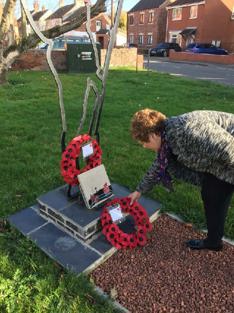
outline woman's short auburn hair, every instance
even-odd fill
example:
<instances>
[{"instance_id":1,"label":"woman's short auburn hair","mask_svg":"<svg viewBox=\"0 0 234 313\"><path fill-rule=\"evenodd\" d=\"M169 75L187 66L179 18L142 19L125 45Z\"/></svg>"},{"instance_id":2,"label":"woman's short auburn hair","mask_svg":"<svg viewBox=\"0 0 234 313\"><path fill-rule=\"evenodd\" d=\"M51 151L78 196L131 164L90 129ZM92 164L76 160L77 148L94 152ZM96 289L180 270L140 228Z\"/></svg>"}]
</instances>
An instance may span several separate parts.
<instances>
[{"instance_id":1,"label":"woman's short auburn hair","mask_svg":"<svg viewBox=\"0 0 234 313\"><path fill-rule=\"evenodd\" d=\"M148 142L149 140L149 135L152 133L159 135L164 128L164 121L166 120L166 116L163 114L161 112L146 108L135 113L131 121L131 133L133 138L138 141L143 142Z\"/></svg>"}]
</instances>

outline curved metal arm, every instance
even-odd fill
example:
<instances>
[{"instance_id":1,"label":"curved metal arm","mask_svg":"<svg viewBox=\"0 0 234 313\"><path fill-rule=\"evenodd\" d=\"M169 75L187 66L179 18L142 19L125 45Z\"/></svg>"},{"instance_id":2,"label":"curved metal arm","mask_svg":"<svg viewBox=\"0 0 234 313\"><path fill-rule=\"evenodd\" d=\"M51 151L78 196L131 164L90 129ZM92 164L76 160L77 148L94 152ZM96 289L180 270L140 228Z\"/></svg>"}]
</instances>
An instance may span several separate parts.
<instances>
[{"instance_id":1,"label":"curved metal arm","mask_svg":"<svg viewBox=\"0 0 234 313\"><path fill-rule=\"evenodd\" d=\"M63 134L61 135L63 136L65 141L65 134L67 131L67 126L66 121L64 104L63 97L63 89L61 81L55 68L51 58L51 53L53 46L53 40L51 39L46 38L35 23L31 14L27 8L26 1L24 0L20 0L26 15L28 19L30 24L35 32L38 36L44 43L48 44L48 47L46 55L48 64L57 84L58 88L59 100L61 114L62 126Z\"/></svg>"},{"instance_id":2,"label":"curved metal arm","mask_svg":"<svg viewBox=\"0 0 234 313\"><path fill-rule=\"evenodd\" d=\"M116 12L114 24L111 30L110 35L110 39L109 43L105 60L104 68L103 73L102 87L102 91L100 99L100 103L96 121L94 134L98 137L99 137L98 128L99 130L100 121L103 107L106 90L106 83L109 69L112 52L116 41L116 37L118 29L120 19L121 11L122 13L123 0L119 0L118 3L117 11Z\"/></svg>"},{"instance_id":3,"label":"curved metal arm","mask_svg":"<svg viewBox=\"0 0 234 313\"><path fill-rule=\"evenodd\" d=\"M98 78L102 84L102 88L100 92L99 92L97 87L95 83L89 77L87 80L87 85L83 105L83 112L81 120L79 126L78 131L78 135L81 130L85 121L88 103L88 99L91 87L95 94L95 101L91 120L89 130L89 134L92 135L93 126L95 126L94 134L99 138L98 130L105 96L106 86L107 77L110 64L111 56L116 39L116 36L118 29L119 22L123 4L123 0L119 0L114 24L110 32L110 38L106 55L105 62L103 70L101 68L97 48L94 37L91 31L91 20L90 7L91 5L89 0L84 0L87 10L87 18L86 29L89 36L94 49L95 59L97 69L96 74Z\"/></svg>"}]
</instances>

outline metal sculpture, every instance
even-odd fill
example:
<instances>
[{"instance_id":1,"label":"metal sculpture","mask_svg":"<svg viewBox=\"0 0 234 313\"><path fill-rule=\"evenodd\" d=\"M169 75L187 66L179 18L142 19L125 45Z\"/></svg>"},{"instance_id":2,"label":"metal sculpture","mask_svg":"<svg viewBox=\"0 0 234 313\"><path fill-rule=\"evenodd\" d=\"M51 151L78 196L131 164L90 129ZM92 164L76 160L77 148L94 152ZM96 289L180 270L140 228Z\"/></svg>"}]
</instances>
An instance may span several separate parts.
<instances>
[{"instance_id":1,"label":"metal sculpture","mask_svg":"<svg viewBox=\"0 0 234 313\"><path fill-rule=\"evenodd\" d=\"M114 24L110 30L110 37L103 69L100 64L97 48L94 37L91 31L91 0L84 0L84 5L86 6L87 16L86 29L91 41L93 48L95 57L96 69L97 67L96 74L97 78L101 81L101 89L100 92L95 82L90 78L87 79L87 84L83 102L83 110L77 131L77 135L80 135L87 115L87 109L90 92L92 90L95 96L91 120L89 124L89 129L87 135L96 137L98 143L100 142L99 127L102 113L106 90L106 85L112 52L115 44L118 27L123 4L123 0L119 0L115 17ZM53 40L45 37L34 21L32 16L27 7L25 0L21 0L22 5L29 22L35 32L44 43L48 44L46 55L48 64L57 84L62 125L61 144L63 155L66 150L66 145L65 143L66 139L67 127L63 96L63 89L62 84L51 58L51 54L53 46ZM69 184L68 195L70 197L71 187L76 179L71 179L71 178L64 169L67 166L64 162L64 155L62 161L61 172L64 178L67 183L72 180L72 184ZM79 169L79 157L71 164L73 164L75 168L71 169L75 174L77 166ZM89 166L85 166L85 170L89 170ZM65 177L69 176L69 179L65 179ZM100 163L96 162L94 165Z\"/></svg>"},{"instance_id":2,"label":"metal sculpture","mask_svg":"<svg viewBox=\"0 0 234 313\"><path fill-rule=\"evenodd\" d=\"M102 85L101 91L99 91L97 86L94 81L89 78L87 80L87 85L83 102L83 111L82 115L77 132L79 135L81 131L86 118L88 100L91 89L95 95L95 99L92 116L89 127L89 135L93 135L93 127L94 129L94 134L97 138L98 142L100 138L98 130L100 124L100 120L104 102L106 89L106 84L110 63L112 51L115 44L118 27L123 4L123 0L119 0L116 12L114 24L110 31L110 38L105 60L104 66L102 69L99 60L98 53L94 37L91 31L91 0L83 0L87 10L87 18L86 29L92 43L94 51L96 64L97 69L96 74ZM32 16L27 7L25 0L20 0L26 15L31 26L35 32L44 43L48 44L48 48L46 53L48 64L57 84L58 88L60 110L61 114L62 128L62 134L61 138L62 150L63 152L65 149L65 139L67 131L67 127L64 104L63 95L63 89L61 81L55 68L51 58L51 54L53 46L53 40L45 37L38 27L34 21Z\"/></svg>"}]
</instances>

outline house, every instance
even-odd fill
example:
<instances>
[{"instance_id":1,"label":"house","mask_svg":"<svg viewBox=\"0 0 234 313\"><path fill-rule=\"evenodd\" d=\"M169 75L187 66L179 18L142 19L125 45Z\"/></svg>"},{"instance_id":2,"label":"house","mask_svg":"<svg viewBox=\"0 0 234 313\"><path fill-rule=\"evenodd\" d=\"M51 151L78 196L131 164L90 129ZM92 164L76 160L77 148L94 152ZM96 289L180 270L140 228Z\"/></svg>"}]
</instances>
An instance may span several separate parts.
<instances>
[{"instance_id":1,"label":"house","mask_svg":"<svg viewBox=\"0 0 234 313\"><path fill-rule=\"evenodd\" d=\"M124 30L118 29L118 31L116 37L116 47L126 47L127 41L127 37L126 30Z\"/></svg>"},{"instance_id":2,"label":"house","mask_svg":"<svg viewBox=\"0 0 234 313\"><path fill-rule=\"evenodd\" d=\"M155 46L160 42L164 42L166 34L166 27L167 15L166 6L174 0L169 1L161 0L141 0L128 12L127 35L129 45L135 46L139 48L139 50L147 50Z\"/></svg>"},{"instance_id":3,"label":"house","mask_svg":"<svg viewBox=\"0 0 234 313\"><path fill-rule=\"evenodd\" d=\"M99 15L91 19L91 31L95 37L96 41L100 43L102 49L107 49L109 41L109 36L111 25L111 20L109 16L105 13L100 13ZM116 35L116 45L117 47L126 46L127 40L126 31L122 30L123 29L118 29L118 31ZM64 19L64 22L72 22L72 20L76 18L78 14L82 13L86 13L86 8L84 7L76 10L70 15ZM86 22L78 28L74 30L76 30L76 32L80 32L83 36L87 36L86 26Z\"/></svg>"},{"instance_id":4,"label":"house","mask_svg":"<svg viewBox=\"0 0 234 313\"><path fill-rule=\"evenodd\" d=\"M111 25L111 21L107 14L103 13L100 13L99 15L91 19L91 32L92 32L94 36L96 41L100 43L102 48L106 49L108 45L109 39L109 32ZM81 13L81 9L81 8L76 10L63 21L66 22L70 22L77 17L77 15ZM80 33L81 36L87 36L86 25L86 23L83 23L80 27L75 29L75 31ZM85 7L82 11L85 10L86 12L86 8Z\"/></svg>"},{"instance_id":5,"label":"house","mask_svg":"<svg viewBox=\"0 0 234 313\"><path fill-rule=\"evenodd\" d=\"M79 15L86 12L86 8L83 0L75 0L73 4L68 5L64 5L64 0L59 0L59 8L51 15L47 19L47 29L51 28L55 26L70 23ZM108 44L109 38L109 33L111 22L107 14L102 13L92 19L91 20L91 30L94 36L96 41L100 42L102 48L106 48ZM87 38L88 36L86 29L86 22L78 28L74 29L76 36L83 38ZM71 32L67 33L68 36Z\"/></svg>"},{"instance_id":6,"label":"house","mask_svg":"<svg viewBox=\"0 0 234 313\"><path fill-rule=\"evenodd\" d=\"M166 41L175 42L179 43L183 48L188 44L194 42L212 43L226 49L230 52L234 52L234 0L178 0L167 6L167 22Z\"/></svg>"},{"instance_id":7,"label":"house","mask_svg":"<svg viewBox=\"0 0 234 313\"><path fill-rule=\"evenodd\" d=\"M33 4L33 10L30 11L31 15L32 15L33 19L40 30L43 31L46 29L46 20L49 15L51 15L52 12L51 11L46 9L44 5L40 11L39 7L39 1L37 0L35 0ZM31 34L33 31L31 26L29 22L27 21L26 27L26 31L27 35ZM22 17L21 17L17 20L18 24L19 31L21 34L22 30Z\"/></svg>"},{"instance_id":8,"label":"house","mask_svg":"<svg viewBox=\"0 0 234 313\"><path fill-rule=\"evenodd\" d=\"M46 30L46 19L50 16L52 12L51 11L46 9L43 5L41 10L34 11L32 15L33 17L33 19L40 30L42 31Z\"/></svg>"},{"instance_id":9,"label":"house","mask_svg":"<svg viewBox=\"0 0 234 313\"><path fill-rule=\"evenodd\" d=\"M74 0L74 3L68 5L64 5L64 0L59 0L59 8L49 16L46 20L46 29L48 29L52 28L56 26L60 26L65 23L66 18L67 18L71 15L77 10L82 7L84 7L84 1L82 0Z\"/></svg>"}]
</instances>

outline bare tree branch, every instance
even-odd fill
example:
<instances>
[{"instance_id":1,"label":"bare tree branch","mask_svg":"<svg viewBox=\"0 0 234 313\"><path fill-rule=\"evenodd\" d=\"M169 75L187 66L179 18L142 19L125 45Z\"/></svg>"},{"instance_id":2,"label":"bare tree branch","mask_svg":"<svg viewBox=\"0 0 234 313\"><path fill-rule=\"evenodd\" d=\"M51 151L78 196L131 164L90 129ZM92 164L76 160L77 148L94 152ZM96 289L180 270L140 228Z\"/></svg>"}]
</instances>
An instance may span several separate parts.
<instances>
[{"instance_id":1,"label":"bare tree branch","mask_svg":"<svg viewBox=\"0 0 234 313\"><path fill-rule=\"evenodd\" d=\"M79 27L86 21L86 12L80 12L75 19L74 19L69 23L65 24L61 26L56 26L50 29L43 32L42 32L45 37L50 38L54 38L69 31ZM24 38L17 44L9 47L4 50L4 57L5 57L11 52L16 50L20 53L21 53L31 48L34 48L40 41L40 40L36 34L32 34L26 38ZM106 10L105 4L107 0L98 0L94 6L92 6L91 10L91 14L92 18L103 12L107 11ZM14 0L9 0L12 1Z\"/></svg>"},{"instance_id":2,"label":"bare tree branch","mask_svg":"<svg viewBox=\"0 0 234 313\"><path fill-rule=\"evenodd\" d=\"M31 48L35 48L38 43L40 42L40 38L34 33L25 38L22 37L20 41L16 43L6 46L4 44L4 38L8 31L7 19L12 13L14 9L16 4L16 0L6 0L2 17L0 24L0 84L1 84L6 82L6 74L9 68L14 61L17 56ZM43 32L44 36L49 39L57 37L69 31L77 28L81 26L86 20L86 14L85 10L80 10L78 14L71 21L66 24L60 26L56 26L50 29ZM95 4L91 9L91 16L92 18L96 16L101 13L106 11L106 2L109 0L97 0Z\"/></svg>"}]
</instances>

